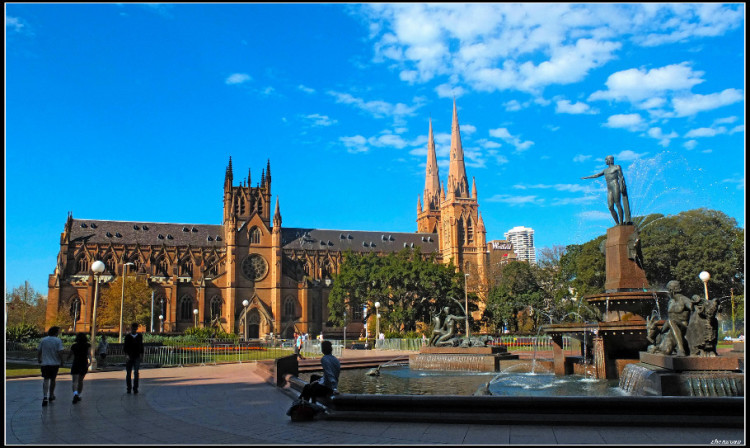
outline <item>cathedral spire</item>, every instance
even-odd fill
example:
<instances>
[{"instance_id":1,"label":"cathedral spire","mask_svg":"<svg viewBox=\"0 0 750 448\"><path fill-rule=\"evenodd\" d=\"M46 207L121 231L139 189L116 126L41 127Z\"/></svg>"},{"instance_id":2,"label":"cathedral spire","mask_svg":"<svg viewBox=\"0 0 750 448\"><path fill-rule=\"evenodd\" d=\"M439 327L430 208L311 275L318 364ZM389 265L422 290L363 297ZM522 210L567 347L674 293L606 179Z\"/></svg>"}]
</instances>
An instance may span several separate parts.
<instances>
[{"instance_id":1,"label":"cathedral spire","mask_svg":"<svg viewBox=\"0 0 750 448\"><path fill-rule=\"evenodd\" d=\"M232 163L231 157L230 155L228 165L226 169L225 178L225 188L229 187L231 188L233 180Z\"/></svg>"},{"instance_id":2,"label":"cathedral spire","mask_svg":"<svg viewBox=\"0 0 750 448\"><path fill-rule=\"evenodd\" d=\"M422 207L421 200L418 195L417 215L418 214L422 213Z\"/></svg>"},{"instance_id":3,"label":"cathedral spire","mask_svg":"<svg viewBox=\"0 0 750 448\"><path fill-rule=\"evenodd\" d=\"M267 159L266 178L267 183L270 184L271 182L271 176L270 159Z\"/></svg>"},{"instance_id":4,"label":"cathedral spire","mask_svg":"<svg viewBox=\"0 0 750 448\"><path fill-rule=\"evenodd\" d=\"M279 201L278 195L276 199L275 210L273 220L273 225L274 229L279 228L281 227L282 219L280 212Z\"/></svg>"},{"instance_id":5,"label":"cathedral spire","mask_svg":"<svg viewBox=\"0 0 750 448\"><path fill-rule=\"evenodd\" d=\"M468 197L469 193L468 188L468 184L464 162L464 155L462 147L459 124L457 114L456 102L454 98L453 107L453 112L451 138L450 159L448 182L448 188L450 193L458 197Z\"/></svg>"},{"instance_id":6,"label":"cathedral spire","mask_svg":"<svg viewBox=\"0 0 750 448\"><path fill-rule=\"evenodd\" d=\"M476 182L474 177L472 177L472 184L471 197L476 200L477 199L477 195Z\"/></svg>"},{"instance_id":7,"label":"cathedral spire","mask_svg":"<svg viewBox=\"0 0 750 448\"><path fill-rule=\"evenodd\" d=\"M438 204L440 200L439 194L441 189L439 177L439 173L436 156L432 123L431 118L429 124L428 145L427 143L428 150L426 166L425 185L424 196L425 208L428 210L433 210L438 208Z\"/></svg>"}]
</instances>

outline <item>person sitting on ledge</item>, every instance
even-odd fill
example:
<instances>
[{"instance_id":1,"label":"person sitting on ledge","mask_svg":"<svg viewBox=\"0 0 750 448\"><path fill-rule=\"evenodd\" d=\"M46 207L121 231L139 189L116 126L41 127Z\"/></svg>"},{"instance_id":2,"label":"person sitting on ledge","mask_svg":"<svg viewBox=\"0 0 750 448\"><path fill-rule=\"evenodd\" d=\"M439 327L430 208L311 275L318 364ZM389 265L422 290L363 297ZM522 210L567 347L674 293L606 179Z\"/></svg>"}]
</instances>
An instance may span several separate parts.
<instances>
[{"instance_id":1,"label":"person sitting on ledge","mask_svg":"<svg viewBox=\"0 0 750 448\"><path fill-rule=\"evenodd\" d=\"M321 359L321 364L323 371L323 376L312 375L310 383L305 385L299 398L305 401L311 401L316 404L316 398L329 397L336 393L340 371L340 363L338 359L332 355L332 343L324 340L321 344L321 350L324 356Z\"/></svg>"}]
</instances>

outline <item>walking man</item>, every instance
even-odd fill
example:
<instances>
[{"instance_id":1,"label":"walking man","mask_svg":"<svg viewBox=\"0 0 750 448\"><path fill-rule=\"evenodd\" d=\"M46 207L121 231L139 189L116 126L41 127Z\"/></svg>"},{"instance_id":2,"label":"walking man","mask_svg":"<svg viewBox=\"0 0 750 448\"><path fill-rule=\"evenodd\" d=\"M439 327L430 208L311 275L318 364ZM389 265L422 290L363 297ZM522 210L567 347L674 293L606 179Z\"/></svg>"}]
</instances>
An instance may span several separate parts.
<instances>
[{"instance_id":1,"label":"walking man","mask_svg":"<svg viewBox=\"0 0 750 448\"><path fill-rule=\"evenodd\" d=\"M38 347L38 362L39 362L43 379L43 399L42 406L47 406L49 402L55 400L55 387L57 374L63 362L62 353L64 349L61 339L58 336L60 327L54 326L48 330L48 335L41 340Z\"/></svg>"},{"instance_id":2,"label":"walking man","mask_svg":"<svg viewBox=\"0 0 750 448\"><path fill-rule=\"evenodd\" d=\"M138 332L139 323L131 323L131 333L127 335L124 340L123 350L127 356L126 365L126 383L127 393L130 394L132 389L133 394L138 394L139 380L139 370L142 357L144 352L143 337ZM131 385L131 373L133 374L134 380Z\"/></svg>"}]
</instances>

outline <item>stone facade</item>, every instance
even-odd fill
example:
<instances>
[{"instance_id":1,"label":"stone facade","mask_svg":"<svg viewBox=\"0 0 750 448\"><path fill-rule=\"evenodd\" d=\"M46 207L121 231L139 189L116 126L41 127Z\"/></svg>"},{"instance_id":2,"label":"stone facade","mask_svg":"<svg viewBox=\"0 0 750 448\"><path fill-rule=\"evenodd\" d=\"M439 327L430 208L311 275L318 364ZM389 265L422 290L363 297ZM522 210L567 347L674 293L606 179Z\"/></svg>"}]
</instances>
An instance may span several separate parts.
<instances>
[{"instance_id":1,"label":"stone facade","mask_svg":"<svg viewBox=\"0 0 750 448\"><path fill-rule=\"evenodd\" d=\"M270 160L262 172L260 182L252 186L249 172L246 181L234 184L231 157L226 170L223 191L223 219L220 225L184 224L74 219L70 213L61 235L57 266L49 278L47 327L53 326L59 312L78 316L77 331L88 331L90 323L95 282L89 266L96 260L104 261L106 268L100 279L105 283L122 274L125 263L133 263L127 274L146 277L154 293L154 316L164 315L164 332L180 332L195 325L193 310L198 309L198 326L207 326L218 319L224 330L248 337L290 337L295 331L330 334L342 330L325 327L328 313L327 302L332 275L336 273L345 251L385 253L396 252L406 247L418 247L425 256L435 253L439 262L452 263L470 274L469 290L483 294L486 289L487 244L484 223L479 213L475 182L469 192L463 159L456 110L454 102L450 169L447 191L440 184L430 122L424 209L418 205L417 233L347 231L283 227L278 196L272 204ZM346 329L354 335L363 328L361 310L351 310L352 323Z\"/></svg>"}]
</instances>

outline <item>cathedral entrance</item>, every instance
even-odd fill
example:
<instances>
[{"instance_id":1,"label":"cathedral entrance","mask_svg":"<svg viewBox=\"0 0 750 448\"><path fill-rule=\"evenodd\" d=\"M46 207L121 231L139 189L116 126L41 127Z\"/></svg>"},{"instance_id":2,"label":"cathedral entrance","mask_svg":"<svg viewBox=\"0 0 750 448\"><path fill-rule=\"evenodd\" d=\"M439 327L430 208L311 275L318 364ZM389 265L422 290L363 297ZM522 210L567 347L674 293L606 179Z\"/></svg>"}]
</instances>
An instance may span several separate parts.
<instances>
[{"instance_id":1,"label":"cathedral entrance","mask_svg":"<svg viewBox=\"0 0 750 448\"><path fill-rule=\"evenodd\" d=\"M247 321L247 326L245 334L248 339L256 339L260 337L260 317L259 313L257 309L253 309L248 312L246 323Z\"/></svg>"}]
</instances>

